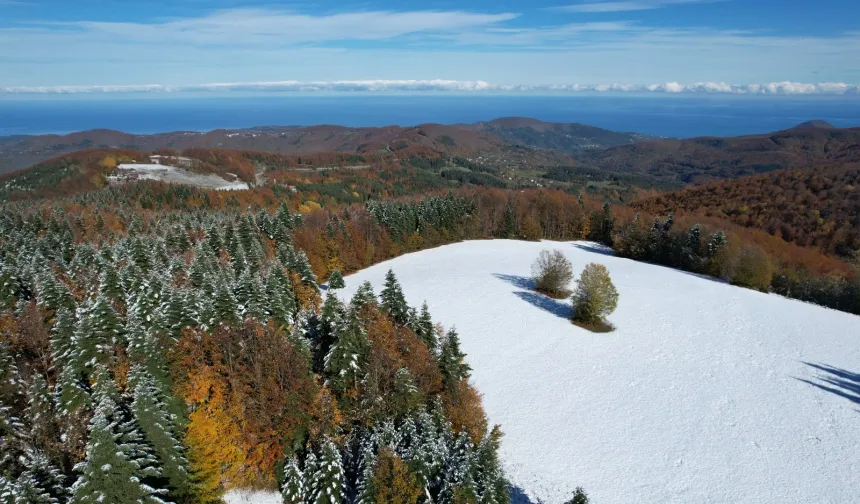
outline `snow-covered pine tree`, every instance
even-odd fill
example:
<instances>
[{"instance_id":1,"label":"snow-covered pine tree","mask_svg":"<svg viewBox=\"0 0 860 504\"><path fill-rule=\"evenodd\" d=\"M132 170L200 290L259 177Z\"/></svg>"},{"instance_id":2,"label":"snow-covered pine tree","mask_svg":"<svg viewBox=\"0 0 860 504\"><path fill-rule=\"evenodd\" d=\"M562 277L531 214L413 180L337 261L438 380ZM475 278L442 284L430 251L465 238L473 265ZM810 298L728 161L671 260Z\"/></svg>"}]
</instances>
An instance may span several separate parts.
<instances>
[{"instance_id":1,"label":"snow-covered pine tree","mask_svg":"<svg viewBox=\"0 0 860 504\"><path fill-rule=\"evenodd\" d=\"M395 276L393 270L389 270L386 275L385 280L384 287L380 294L381 306L397 324L405 325L408 321L408 307L401 287Z\"/></svg>"},{"instance_id":2,"label":"snow-covered pine tree","mask_svg":"<svg viewBox=\"0 0 860 504\"><path fill-rule=\"evenodd\" d=\"M56 312L61 309L73 310L75 306L74 299L66 286L58 281L54 273L49 270L45 270L37 277L38 300L40 304Z\"/></svg>"},{"instance_id":3,"label":"snow-covered pine tree","mask_svg":"<svg viewBox=\"0 0 860 504\"><path fill-rule=\"evenodd\" d=\"M342 332L338 334L335 342L325 358L324 367L327 381L334 390L341 392L358 385L365 373L366 360L370 348L370 344L363 329L355 316L351 314Z\"/></svg>"},{"instance_id":4,"label":"snow-covered pine tree","mask_svg":"<svg viewBox=\"0 0 860 504\"><path fill-rule=\"evenodd\" d=\"M376 504L376 489L374 483L374 474L376 466L376 456L377 448L375 438L371 432L367 434L361 441L358 465L358 471L356 485L356 496L355 500L356 504Z\"/></svg>"},{"instance_id":5,"label":"snow-covered pine tree","mask_svg":"<svg viewBox=\"0 0 860 504\"><path fill-rule=\"evenodd\" d=\"M219 233L216 227L210 226L206 231L206 237L204 243L204 247L215 256L220 255L221 248L223 248L223 242Z\"/></svg>"},{"instance_id":6,"label":"snow-covered pine tree","mask_svg":"<svg viewBox=\"0 0 860 504\"><path fill-rule=\"evenodd\" d=\"M291 268L299 275L303 284L316 288L318 288L317 279L312 270L308 257L304 251L300 250L294 253L294 264Z\"/></svg>"},{"instance_id":7,"label":"snow-covered pine tree","mask_svg":"<svg viewBox=\"0 0 860 504\"><path fill-rule=\"evenodd\" d=\"M313 474L310 494L308 500L310 504L342 504L345 500L345 478L340 451L332 440L326 440L322 446L320 456L316 463L316 470Z\"/></svg>"},{"instance_id":8,"label":"snow-covered pine tree","mask_svg":"<svg viewBox=\"0 0 860 504\"><path fill-rule=\"evenodd\" d=\"M462 431L456 437L445 467L441 489L437 502L441 504L451 504L459 502L477 502L478 495L472 473L473 469L474 447L466 432Z\"/></svg>"},{"instance_id":9,"label":"snow-covered pine tree","mask_svg":"<svg viewBox=\"0 0 860 504\"><path fill-rule=\"evenodd\" d=\"M25 468L18 478L16 484L19 493L18 500L13 502L17 504L61 504L67 502L68 496L68 490L65 485L65 477L49 460L41 451L30 449L24 456L23 464Z\"/></svg>"},{"instance_id":10,"label":"snow-covered pine tree","mask_svg":"<svg viewBox=\"0 0 860 504\"><path fill-rule=\"evenodd\" d=\"M285 328L293 324L296 313L295 295L292 292L289 280L285 274L282 267L276 266L270 272L266 281L266 313L270 317L279 325Z\"/></svg>"},{"instance_id":11,"label":"snow-covered pine tree","mask_svg":"<svg viewBox=\"0 0 860 504\"><path fill-rule=\"evenodd\" d=\"M214 319L212 325L235 325L239 323L239 308L235 297L227 285L226 281L220 279L215 289L215 293L213 301Z\"/></svg>"},{"instance_id":12,"label":"snow-covered pine tree","mask_svg":"<svg viewBox=\"0 0 860 504\"><path fill-rule=\"evenodd\" d=\"M54 396L49 389L45 378L40 374L34 374L31 378L26 392L27 396L27 403L24 409L23 416L29 427L28 439L33 446L43 449L56 449L60 444L60 432L57 420L57 405Z\"/></svg>"},{"instance_id":13,"label":"snow-covered pine tree","mask_svg":"<svg viewBox=\"0 0 860 504\"><path fill-rule=\"evenodd\" d=\"M415 332L433 354L437 349L437 343L435 335L435 329L426 301L422 305Z\"/></svg>"},{"instance_id":14,"label":"snow-covered pine tree","mask_svg":"<svg viewBox=\"0 0 860 504\"><path fill-rule=\"evenodd\" d=\"M726 245L727 239L723 231L716 231L711 238L708 247L708 253L711 258L715 257L720 250Z\"/></svg>"},{"instance_id":15,"label":"snow-covered pine tree","mask_svg":"<svg viewBox=\"0 0 860 504\"><path fill-rule=\"evenodd\" d=\"M131 416L125 412L112 378L104 367L99 366L95 372L96 380L94 390L94 413L89 425L85 460L77 465L75 469L80 475L72 488L71 504L164 504L166 490L150 486L149 481L159 478L161 474L154 458L146 446L140 442L141 436Z\"/></svg>"},{"instance_id":16,"label":"snow-covered pine tree","mask_svg":"<svg viewBox=\"0 0 860 504\"><path fill-rule=\"evenodd\" d=\"M293 457L285 463L284 470L284 480L281 491L282 499L284 504L306 504L306 491L304 478L301 469L299 468L297 459Z\"/></svg>"},{"instance_id":17,"label":"snow-covered pine tree","mask_svg":"<svg viewBox=\"0 0 860 504\"><path fill-rule=\"evenodd\" d=\"M498 456L499 442L502 434L498 426L494 426L493 430L476 446L473 467L474 479L479 504L510 504L509 484L504 475Z\"/></svg>"},{"instance_id":18,"label":"snow-covered pine tree","mask_svg":"<svg viewBox=\"0 0 860 504\"><path fill-rule=\"evenodd\" d=\"M121 283L120 277L112 262L107 262L103 265L99 280L99 289L98 293L110 301L115 302L124 301L124 294Z\"/></svg>"},{"instance_id":19,"label":"snow-covered pine tree","mask_svg":"<svg viewBox=\"0 0 860 504\"><path fill-rule=\"evenodd\" d=\"M65 364L70 357L70 353L73 346L73 337L75 326L75 319L73 311L66 308L62 308L56 312L54 326L52 327L50 339L51 356L54 368L58 370Z\"/></svg>"},{"instance_id":20,"label":"snow-covered pine tree","mask_svg":"<svg viewBox=\"0 0 860 504\"><path fill-rule=\"evenodd\" d=\"M376 296L369 281L365 281L357 289L350 302L350 307L352 311L358 311L363 307L369 305L377 305Z\"/></svg>"},{"instance_id":21,"label":"snow-covered pine tree","mask_svg":"<svg viewBox=\"0 0 860 504\"><path fill-rule=\"evenodd\" d=\"M322 372L324 369L326 357L339 336L345 329L347 316L345 307L334 293L329 293L324 302L321 310L319 323L315 338L311 341L314 358L314 368L316 372Z\"/></svg>"},{"instance_id":22,"label":"snow-covered pine tree","mask_svg":"<svg viewBox=\"0 0 860 504\"><path fill-rule=\"evenodd\" d=\"M443 380L444 385L450 390L462 379L468 378L471 368L465 361L466 356L460 349L459 337L453 326L448 332L445 337L440 348L439 357L439 365Z\"/></svg>"},{"instance_id":23,"label":"snow-covered pine tree","mask_svg":"<svg viewBox=\"0 0 860 504\"><path fill-rule=\"evenodd\" d=\"M87 316L90 321L94 339L101 345L107 345L106 351L108 351L110 345L117 345L123 341L123 330L121 322L118 315L111 305L107 297L103 295L99 294L96 298L94 303L88 310Z\"/></svg>"},{"instance_id":24,"label":"snow-covered pine tree","mask_svg":"<svg viewBox=\"0 0 860 504\"><path fill-rule=\"evenodd\" d=\"M129 382L132 388L132 403L131 408L146 442L152 449L163 472L163 476L169 484L169 497L176 501L186 501L190 495L191 489L188 472L188 462L185 456L185 450L178 438L181 434L164 395L163 389L144 366L137 364L130 369Z\"/></svg>"},{"instance_id":25,"label":"snow-covered pine tree","mask_svg":"<svg viewBox=\"0 0 860 504\"><path fill-rule=\"evenodd\" d=\"M328 281L328 289L334 290L341 289L345 287L345 282L342 274L339 270L335 269L330 273Z\"/></svg>"}]
</instances>

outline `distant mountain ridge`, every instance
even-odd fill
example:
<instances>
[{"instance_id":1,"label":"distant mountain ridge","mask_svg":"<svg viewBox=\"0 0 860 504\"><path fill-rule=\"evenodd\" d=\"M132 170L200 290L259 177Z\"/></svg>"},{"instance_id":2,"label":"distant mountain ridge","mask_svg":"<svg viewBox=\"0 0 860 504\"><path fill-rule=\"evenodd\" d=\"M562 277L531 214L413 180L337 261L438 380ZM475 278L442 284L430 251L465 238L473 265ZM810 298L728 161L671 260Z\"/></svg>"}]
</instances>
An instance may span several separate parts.
<instances>
[{"instance_id":1,"label":"distant mountain ridge","mask_svg":"<svg viewBox=\"0 0 860 504\"><path fill-rule=\"evenodd\" d=\"M146 135L131 134L113 130L98 129L62 135L44 135L20 137L0 137L0 173L17 170L61 154L89 148L123 148L151 151L168 148L179 151L191 148L216 148L270 152L292 155L326 152L347 152L368 153L409 149L419 154L423 149L455 156L475 156L519 151L518 157L536 156L535 161L547 164L573 164L568 154L587 148L601 149L656 137L631 133L621 133L579 124L549 123L527 118L502 118L491 121L469 124L368 127L357 128L334 125L296 126L264 126L233 130L219 129L207 132L179 131ZM544 151L539 154L523 152L523 148Z\"/></svg>"},{"instance_id":2,"label":"distant mountain ridge","mask_svg":"<svg viewBox=\"0 0 860 504\"><path fill-rule=\"evenodd\" d=\"M582 165L608 171L646 174L687 184L698 185L721 179L729 179L790 168L809 169L822 164L830 165L860 162L860 128L835 128L822 121L810 121L793 128L773 133L735 137L704 137L676 140L643 141L599 151L589 150L574 156Z\"/></svg>"}]
</instances>

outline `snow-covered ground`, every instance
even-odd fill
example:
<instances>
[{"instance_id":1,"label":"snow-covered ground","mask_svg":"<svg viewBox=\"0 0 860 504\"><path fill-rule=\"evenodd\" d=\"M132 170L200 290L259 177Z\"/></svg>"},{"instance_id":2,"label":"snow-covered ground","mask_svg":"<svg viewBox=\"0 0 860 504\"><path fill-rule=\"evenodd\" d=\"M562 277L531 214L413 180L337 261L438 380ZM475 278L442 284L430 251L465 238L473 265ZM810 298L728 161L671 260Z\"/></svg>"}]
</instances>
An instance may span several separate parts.
<instances>
[{"instance_id":1,"label":"snow-covered ground","mask_svg":"<svg viewBox=\"0 0 860 504\"><path fill-rule=\"evenodd\" d=\"M502 453L510 479L530 497L550 504L564 502L578 484L586 488L595 504L665 504L860 503L860 339L860 317L741 288L667 268L616 258L594 244L494 240L461 243L402 256L347 277L342 297L349 298L360 283L369 279L379 293L386 270L393 268L411 305L427 301L434 319L448 326L456 325L491 422L503 425ZM606 264L621 295L618 309L609 319L618 329L609 334L593 334L569 323L569 305L528 291L529 266L542 249L561 249L579 272L589 261Z\"/></svg>"},{"instance_id":2,"label":"snow-covered ground","mask_svg":"<svg viewBox=\"0 0 860 504\"><path fill-rule=\"evenodd\" d=\"M239 490L230 490L224 497L226 504L282 504L283 502L281 495L275 492L267 491Z\"/></svg>"},{"instance_id":3,"label":"snow-covered ground","mask_svg":"<svg viewBox=\"0 0 860 504\"><path fill-rule=\"evenodd\" d=\"M184 169L163 164L125 163L117 166L113 175L108 177L112 183L122 183L132 180L155 180L172 183L189 185L206 189L227 190L244 190L249 188L248 184L240 181L232 182L226 180L215 174L201 174L188 171Z\"/></svg>"}]
</instances>

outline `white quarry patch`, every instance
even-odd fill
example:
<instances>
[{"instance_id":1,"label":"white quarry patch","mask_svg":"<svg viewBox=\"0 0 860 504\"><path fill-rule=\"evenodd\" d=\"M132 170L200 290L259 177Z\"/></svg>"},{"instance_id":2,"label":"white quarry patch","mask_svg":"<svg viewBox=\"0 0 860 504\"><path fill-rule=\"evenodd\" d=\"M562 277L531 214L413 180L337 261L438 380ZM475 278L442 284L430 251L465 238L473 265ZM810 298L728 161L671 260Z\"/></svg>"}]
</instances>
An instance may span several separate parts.
<instances>
[{"instance_id":1,"label":"white quarry patch","mask_svg":"<svg viewBox=\"0 0 860 504\"><path fill-rule=\"evenodd\" d=\"M225 190L244 190L249 189L248 184L237 180L229 181L215 174L202 174L191 172L182 168L163 164L124 163L117 166L112 175L108 176L109 183L118 184L131 182L137 180L156 180L169 183L183 184L206 189Z\"/></svg>"}]
</instances>

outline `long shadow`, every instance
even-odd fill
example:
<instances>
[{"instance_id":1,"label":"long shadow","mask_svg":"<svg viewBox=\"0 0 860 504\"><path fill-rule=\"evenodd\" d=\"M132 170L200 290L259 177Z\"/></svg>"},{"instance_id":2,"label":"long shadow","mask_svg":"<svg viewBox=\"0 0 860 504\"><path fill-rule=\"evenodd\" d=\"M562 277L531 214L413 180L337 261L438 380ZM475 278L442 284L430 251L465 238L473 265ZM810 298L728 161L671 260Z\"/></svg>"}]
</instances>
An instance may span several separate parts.
<instances>
[{"instance_id":1,"label":"long shadow","mask_svg":"<svg viewBox=\"0 0 860 504\"><path fill-rule=\"evenodd\" d=\"M611 248L595 244L583 243L573 243L574 247L588 252L595 253L608 256L616 256L615 252Z\"/></svg>"},{"instance_id":2,"label":"long shadow","mask_svg":"<svg viewBox=\"0 0 860 504\"><path fill-rule=\"evenodd\" d=\"M510 500L511 504L541 504L541 501L532 501L530 497L526 494L522 488L512 485L509 488Z\"/></svg>"},{"instance_id":3,"label":"long shadow","mask_svg":"<svg viewBox=\"0 0 860 504\"><path fill-rule=\"evenodd\" d=\"M819 374L814 381L798 378L798 380L851 401L855 404L860 405L860 374L826 365L805 362L803 363L825 374Z\"/></svg>"},{"instance_id":4,"label":"long shadow","mask_svg":"<svg viewBox=\"0 0 860 504\"><path fill-rule=\"evenodd\" d=\"M526 277L511 275L497 273L493 273L493 276L504 281L513 285L518 288L525 289L531 289L534 287L534 283L532 279Z\"/></svg>"},{"instance_id":5,"label":"long shadow","mask_svg":"<svg viewBox=\"0 0 860 504\"><path fill-rule=\"evenodd\" d=\"M572 318L572 306L537 293L528 291L518 291L513 293L521 299L541 309L559 317L567 319Z\"/></svg>"}]
</instances>

